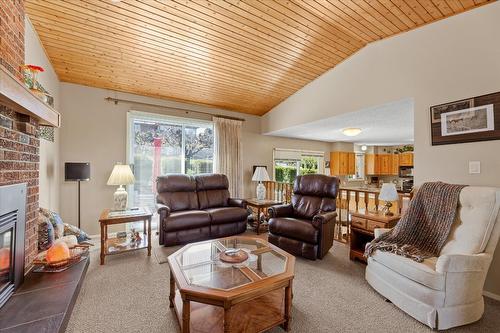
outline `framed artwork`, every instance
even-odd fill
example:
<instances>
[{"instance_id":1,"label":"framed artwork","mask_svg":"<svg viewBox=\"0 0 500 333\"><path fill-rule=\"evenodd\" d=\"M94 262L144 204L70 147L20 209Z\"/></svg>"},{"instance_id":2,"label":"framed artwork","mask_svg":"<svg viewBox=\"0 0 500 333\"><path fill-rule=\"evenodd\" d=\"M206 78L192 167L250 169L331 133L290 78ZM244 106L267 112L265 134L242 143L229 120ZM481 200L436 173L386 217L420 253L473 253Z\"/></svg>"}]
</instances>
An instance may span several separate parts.
<instances>
[{"instance_id":1,"label":"framed artwork","mask_svg":"<svg viewBox=\"0 0 500 333\"><path fill-rule=\"evenodd\" d=\"M430 107L432 145L441 145L493 140L500 140L500 92L490 94L438 105Z\"/></svg>"}]
</instances>

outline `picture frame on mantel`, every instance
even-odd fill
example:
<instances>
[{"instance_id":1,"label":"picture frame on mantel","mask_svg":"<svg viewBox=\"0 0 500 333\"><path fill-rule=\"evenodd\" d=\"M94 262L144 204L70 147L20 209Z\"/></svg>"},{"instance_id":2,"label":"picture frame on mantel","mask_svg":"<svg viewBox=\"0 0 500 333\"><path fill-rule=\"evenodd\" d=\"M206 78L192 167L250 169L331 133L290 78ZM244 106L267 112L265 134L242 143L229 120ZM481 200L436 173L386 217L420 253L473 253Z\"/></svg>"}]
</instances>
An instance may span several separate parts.
<instances>
[{"instance_id":1,"label":"picture frame on mantel","mask_svg":"<svg viewBox=\"0 0 500 333\"><path fill-rule=\"evenodd\" d=\"M432 146L494 140L500 140L500 92L489 94L442 104L430 107L431 136Z\"/></svg>"}]
</instances>

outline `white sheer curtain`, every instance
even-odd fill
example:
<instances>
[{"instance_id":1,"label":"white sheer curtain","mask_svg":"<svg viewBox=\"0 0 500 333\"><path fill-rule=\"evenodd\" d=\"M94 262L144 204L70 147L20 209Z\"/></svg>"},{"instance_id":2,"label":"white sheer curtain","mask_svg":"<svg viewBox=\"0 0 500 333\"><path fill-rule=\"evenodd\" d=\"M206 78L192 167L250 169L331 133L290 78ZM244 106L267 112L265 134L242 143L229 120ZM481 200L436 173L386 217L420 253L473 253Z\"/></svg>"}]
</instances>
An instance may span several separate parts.
<instances>
[{"instance_id":1,"label":"white sheer curtain","mask_svg":"<svg viewBox=\"0 0 500 333\"><path fill-rule=\"evenodd\" d=\"M215 145L215 169L217 173L225 174L229 180L229 190L232 197L241 197L242 195L243 180L242 159L241 147L242 127L242 121L218 117L213 118L214 123Z\"/></svg>"}]
</instances>

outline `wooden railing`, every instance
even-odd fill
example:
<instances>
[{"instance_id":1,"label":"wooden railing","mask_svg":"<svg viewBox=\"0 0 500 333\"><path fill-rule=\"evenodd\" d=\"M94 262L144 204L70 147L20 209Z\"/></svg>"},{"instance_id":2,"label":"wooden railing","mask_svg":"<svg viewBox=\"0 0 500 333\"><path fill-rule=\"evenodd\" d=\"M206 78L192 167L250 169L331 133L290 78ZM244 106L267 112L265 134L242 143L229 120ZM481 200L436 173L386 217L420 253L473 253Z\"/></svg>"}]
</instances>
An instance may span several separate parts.
<instances>
[{"instance_id":1,"label":"wooden railing","mask_svg":"<svg viewBox=\"0 0 500 333\"><path fill-rule=\"evenodd\" d=\"M291 198L293 191L293 184L271 181L264 182L266 189L266 199L271 200L276 200L287 204L291 202Z\"/></svg>"}]
</instances>

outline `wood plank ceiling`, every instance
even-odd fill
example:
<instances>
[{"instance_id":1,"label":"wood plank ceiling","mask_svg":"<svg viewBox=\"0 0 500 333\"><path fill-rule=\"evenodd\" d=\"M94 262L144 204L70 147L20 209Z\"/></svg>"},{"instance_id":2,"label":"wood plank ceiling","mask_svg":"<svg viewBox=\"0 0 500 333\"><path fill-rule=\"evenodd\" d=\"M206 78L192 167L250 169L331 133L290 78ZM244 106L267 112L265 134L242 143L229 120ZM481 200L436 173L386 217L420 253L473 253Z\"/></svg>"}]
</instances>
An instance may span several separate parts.
<instances>
[{"instance_id":1,"label":"wood plank ceiling","mask_svg":"<svg viewBox=\"0 0 500 333\"><path fill-rule=\"evenodd\" d=\"M252 114L262 115L306 84L359 50L367 44L485 4L488 0L216 0L123 0L118 2L110 0L26 0L27 13L35 27L61 81L145 95L204 104Z\"/></svg>"}]
</instances>

